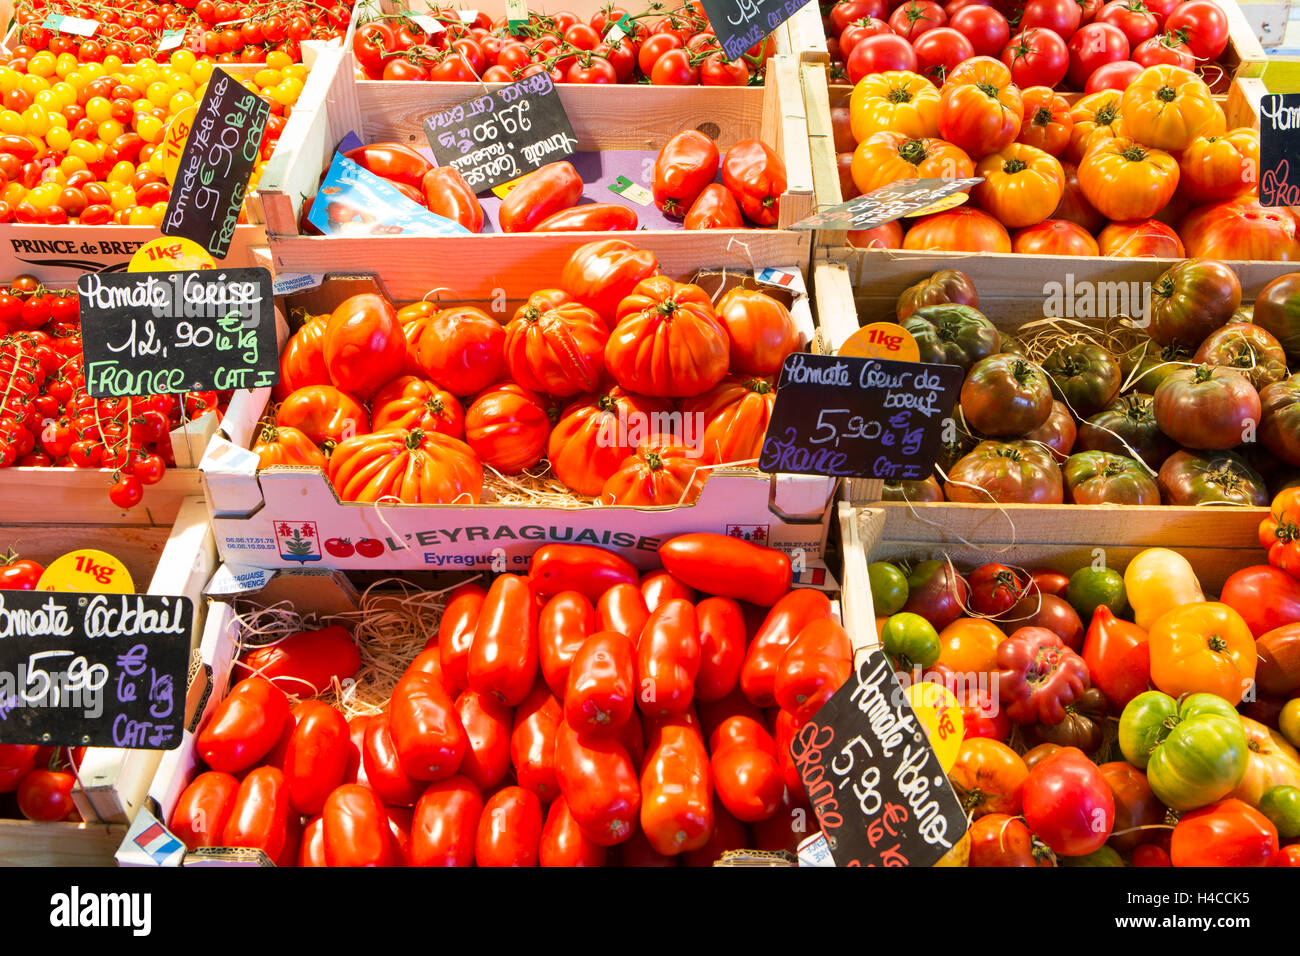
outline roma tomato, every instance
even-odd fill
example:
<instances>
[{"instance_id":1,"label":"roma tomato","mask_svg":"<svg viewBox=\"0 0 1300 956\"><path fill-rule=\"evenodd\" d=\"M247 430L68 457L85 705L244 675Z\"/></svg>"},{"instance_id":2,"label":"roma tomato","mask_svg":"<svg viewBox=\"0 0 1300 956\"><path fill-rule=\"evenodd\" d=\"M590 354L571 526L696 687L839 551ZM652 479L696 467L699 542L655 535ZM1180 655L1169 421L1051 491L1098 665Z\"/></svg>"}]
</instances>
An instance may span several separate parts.
<instances>
[{"instance_id":1,"label":"roma tomato","mask_svg":"<svg viewBox=\"0 0 1300 956\"><path fill-rule=\"evenodd\" d=\"M571 163L562 161L548 164L527 175L503 200L498 216L502 231L509 233L532 231L544 220L554 214L577 204L582 195L583 181Z\"/></svg>"},{"instance_id":2,"label":"roma tomato","mask_svg":"<svg viewBox=\"0 0 1300 956\"><path fill-rule=\"evenodd\" d=\"M595 633L584 642L573 659L564 700L566 721L574 730L589 736L617 736L636 708L636 648L625 635L613 631Z\"/></svg>"},{"instance_id":3,"label":"roma tomato","mask_svg":"<svg viewBox=\"0 0 1300 956\"><path fill-rule=\"evenodd\" d=\"M739 229L744 227L743 216L734 196L726 187L718 183L709 183L698 195L687 211L683 224L685 229Z\"/></svg>"},{"instance_id":4,"label":"roma tomato","mask_svg":"<svg viewBox=\"0 0 1300 956\"><path fill-rule=\"evenodd\" d=\"M392 737L403 771L412 778L425 781L445 780L456 774L469 746L467 735L452 700L439 679L427 673L408 670L395 686L389 706L389 725Z\"/></svg>"},{"instance_id":5,"label":"roma tomato","mask_svg":"<svg viewBox=\"0 0 1300 956\"><path fill-rule=\"evenodd\" d=\"M759 226L775 226L779 218L779 201L787 186L786 168L779 155L762 141L750 138L734 144L723 157L721 165L724 186L732 192L745 216Z\"/></svg>"},{"instance_id":6,"label":"roma tomato","mask_svg":"<svg viewBox=\"0 0 1300 956\"><path fill-rule=\"evenodd\" d=\"M356 784L343 784L332 791L324 801L322 813L323 841L326 865L333 867L363 867L392 866L396 862L388 815L378 795L370 788Z\"/></svg>"},{"instance_id":7,"label":"roma tomato","mask_svg":"<svg viewBox=\"0 0 1300 956\"><path fill-rule=\"evenodd\" d=\"M528 580L537 594L548 596L571 590L578 591L594 602L609 588L618 584L638 584L637 570L627 559L602 548L584 545L548 544L535 551L530 559Z\"/></svg>"},{"instance_id":8,"label":"roma tomato","mask_svg":"<svg viewBox=\"0 0 1300 956\"><path fill-rule=\"evenodd\" d=\"M470 688L490 696L511 707L519 705L532 689L538 670L538 644L536 600L528 578L511 574L502 574L493 581L481 608L470 652L467 671Z\"/></svg>"},{"instance_id":9,"label":"roma tomato","mask_svg":"<svg viewBox=\"0 0 1300 956\"><path fill-rule=\"evenodd\" d=\"M563 718L562 705L544 684L538 684L516 711L510 741L510 758L518 785L536 794L542 803L549 803L557 797L559 792L555 768L555 744L558 727Z\"/></svg>"},{"instance_id":10,"label":"roma tomato","mask_svg":"<svg viewBox=\"0 0 1300 956\"><path fill-rule=\"evenodd\" d=\"M458 223L472 233L481 233L484 221L484 212L475 193L458 170L452 166L440 166L432 169L423 176L420 186L427 206L430 212Z\"/></svg>"},{"instance_id":11,"label":"roma tomato","mask_svg":"<svg viewBox=\"0 0 1300 956\"><path fill-rule=\"evenodd\" d=\"M403 768L392 734L389 716L384 714L372 718L365 722L354 721L351 737L355 741L358 728L362 734L360 763L357 782L372 788L388 806L413 807L426 786L426 782L410 777Z\"/></svg>"},{"instance_id":12,"label":"roma tomato","mask_svg":"<svg viewBox=\"0 0 1300 956\"><path fill-rule=\"evenodd\" d=\"M579 591L560 591L550 598L538 614L538 658L544 680L556 697L563 701L567 691L569 672L574 658L585 641L599 630L617 629L597 624L596 612L589 598ZM637 633L626 635L634 641L639 634L639 627Z\"/></svg>"},{"instance_id":13,"label":"roma tomato","mask_svg":"<svg viewBox=\"0 0 1300 956\"><path fill-rule=\"evenodd\" d=\"M827 702L852 674L853 647L847 633L837 622L819 619L810 623L801 631L782 656L774 686L774 695L779 706L801 722L808 720Z\"/></svg>"},{"instance_id":14,"label":"roma tomato","mask_svg":"<svg viewBox=\"0 0 1300 956\"><path fill-rule=\"evenodd\" d=\"M711 597L697 603L696 610L701 656L694 688L694 698L701 702L718 701L728 696L737 687L745 656L747 636L743 613L739 604L731 598Z\"/></svg>"},{"instance_id":15,"label":"roma tomato","mask_svg":"<svg viewBox=\"0 0 1300 956\"><path fill-rule=\"evenodd\" d=\"M775 682L784 653L805 626L815 620L831 618L831 605L825 594L814 589L795 589L774 604L748 646L741 672L740 685L746 698L757 707L772 707L775 703Z\"/></svg>"},{"instance_id":16,"label":"roma tomato","mask_svg":"<svg viewBox=\"0 0 1300 956\"><path fill-rule=\"evenodd\" d=\"M1097 767L1076 747L1063 748L1035 765L1025 779L1022 795L1025 823L1058 855L1072 857L1086 855L1100 849L1106 842L1114 825L1115 807L1112 790Z\"/></svg>"},{"instance_id":17,"label":"roma tomato","mask_svg":"<svg viewBox=\"0 0 1300 956\"><path fill-rule=\"evenodd\" d=\"M664 568L685 584L707 594L733 598L769 608L789 592L793 578L790 560L783 552L729 536L710 533L693 533L673 537L659 546L658 554Z\"/></svg>"},{"instance_id":18,"label":"roma tomato","mask_svg":"<svg viewBox=\"0 0 1300 956\"><path fill-rule=\"evenodd\" d=\"M314 816L321 813L331 792L343 783L348 761L350 733L344 716L333 707L320 701L306 700L295 706L292 713L296 723L288 742L282 769L289 789L289 798L294 810L305 816Z\"/></svg>"},{"instance_id":19,"label":"roma tomato","mask_svg":"<svg viewBox=\"0 0 1300 956\"><path fill-rule=\"evenodd\" d=\"M282 691L265 678L254 676L240 681L218 705L196 739L196 751L210 769L237 774L252 767L270 752L280 738L283 727L290 714L289 701Z\"/></svg>"},{"instance_id":20,"label":"roma tomato","mask_svg":"<svg viewBox=\"0 0 1300 956\"><path fill-rule=\"evenodd\" d=\"M274 767L263 766L253 770L241 781L221 836L221 846L260 849L277 865L283 865L297 857L297 839L300 832L297 815L292 809L283 772Z\"/></svg>"},{"instance_id":21,"label":"roma tomato","mask_svg":"<svg viewBox=\"0 0 1300 956\"><path fill-rule=\"evenodd\" d=\"M759 722L747 716L735 715L721 722L710 735L711 771L716 794L723 805L736 819L746 822L756 822L770 818L781 805L785 788L773 738Z\"/></svg>"},{"instance_id":22,"label":"roma tomato","mask_svg":"<svg viewBox=\"0 0 1300 956\"><path fill-rule=\"evenodd\" d=\"M483 801L479 789L465 777L457 775L431 784L420 798L412 818L410 837L409 861L411 866L468 866L473 865L480 817L483 811Z\"/></svg>"},{"instance_id":23,"label":"roma tomato","mask_svg":"<svg viewBox=\"0 0 1300 956\"><path fill-rule=\"evenodd\" d=\"M541 835L539 847L539 864L544 867L603 866L606 858L606 847L588 838L575 819L564 797L560 796L551 804Z\"/></svg>"},{"instance_id":24,"label":"roma tomato","mask_svg":"<svg viewBox=\"0 0 1300 956\"><path fill-rule=\"evenodd\" d=\"M468 778L482 791L489 791L505 777L510 767L510 744L513 714L511 708L490 697L470 689L463 692L455 699L455 709L466 734L468 746L457 772Z\"/></svg>"},{"instance_id":25,"label":"roma tomato","mask_svg":"<svg viewBox=\"0 0 1300 956\"><path fill-rule=\"evenodd\" d=\"M636 826L641 802L641 788L631 759L622 743L613 739L583 739L563 721L557 730L555 756L556 772L563 800L583 834L591 841L602 847L612 846L628 838Z\"/></svg>"},{"instance_id":26,"label":"roma tomato","mask_svg":"<svg viewBox=\"0 0 1300 956\"><path fill-rule=\"evenodd\" d=\"M500 790L487 801L480 817L476 838L475 863L481 867L528 867L537 866L544 822L542 804L534 793L521 787L511 786Z\"/></svg>"},{"instance_id":27,"label":"roma tomato","mask_svg":"<svg viewBox=\"0 0 1300 956\"><path fill-rule=\"evenodd\" d=\"M200 847L219 846L239 787L239 782L232 774L216 771L208 771L196 776L181 794L168 822L168 829L186 845L187 850L192 851Z\"/></svg>"},{"instance_id":28,"label":"roma tomato","mask_svg":"<svg viewBox=\"0 0 1300 956\"><path fill-rule=\"evenodd\" d=\"M643 796L640 809L641 828L653 849L665 855L673 855L701 848L708 840L713 828L713 794L709 757L694 716L659 717L652 721L640 781Z\"/></svg>"},{"instance_id":29,"label":"roma tomato","mask_svg":"<svg viewBox=\"0 0 1300 956\"><path fill-rule=\"evenodd\" d=\"M455 694L468 687L468 657L479 615L486 593L483 587L473 582L466 582L452 591L440 621L438 634L427 647L436 645L439 651L442 676L446 688Z\"/></svg>"},{"instance_id":30,"label":"roma tomato","mask_svg":"<svg viewBox=\"0 0 1300 956\"><path fill-rule=\"evenodd\" d=\"M639 586L627 584L618 584L610 588L602 595L597 603L598 630L612 630L623 634L635 643L639 640L640 634L649 615L649 610L643 593Z\"/></svg>"},{"instance_id":31,"label":"roma tomato","mask_svg":"<svg viewBox=\"0 0 1300 956\"><path fill-rule=\"evenodd\" d=\"M650 614L636 647L636 683L641 692L637 702L641 712L648 716L676 716L685 713L691 705L700 662L700 646L696 611L689 601L675 599L665 603Z\"/></svg>"},{"instance_id":32,"label":"roma tomato","mask_svg":"<svg viewBox=\"0 0 1300 956\"><path fill-rule=\"evenodd\" d=\"M653 193L656 206L671 218L683 218L706 186L712 183L720 164L720 157L716 142L696 130L685 130L669 138L655 160L653 175Z\"/></svg>"}]
</instances>

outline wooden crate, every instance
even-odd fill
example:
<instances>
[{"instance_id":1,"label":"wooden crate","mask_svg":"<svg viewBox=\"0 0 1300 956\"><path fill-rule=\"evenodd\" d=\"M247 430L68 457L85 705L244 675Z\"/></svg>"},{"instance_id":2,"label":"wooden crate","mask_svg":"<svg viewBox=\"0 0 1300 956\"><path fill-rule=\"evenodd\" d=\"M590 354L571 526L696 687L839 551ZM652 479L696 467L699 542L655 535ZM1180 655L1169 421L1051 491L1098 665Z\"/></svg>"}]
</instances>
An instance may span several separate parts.
<instances>
[{"instance_id":1,"label":"wooden crate","mask_svg":"<svg viewBox=\"0 0 1300 956\"><path fill-rule=\"evenodd\" d=\"M216 553L205 502L200 496L186 499L173 527L102 525L0 525L0 548L14 548L20 555L45 563L78 548L102 549L120 559L131 575L139 593L183 595L194 601L195 613L192 647L197 648L206 616L202 589L216 567ZM89 748L78 771L79 784L73 798L86 823L35 823L24 820L0 819L0 865L109 865L130 821L141 806L164 752L107 748Z\"/></svg>"},{"instance_id":2,"label":"wooden crate","mask_svg":"<svg viewBox=\"0 0 1300 956\"><path fill-rule=\"evenodd\" d=\"M842 585L846 625L857 647L878 643L867 571L868 563L881 560L916 561L949 557L961 572L990 561L1031 569L1048 566L1067 574L1103 559L1107 566L1121 571L1142 549L1161 546L1178 551L1191 563L1207 595L1216 595L1227 577L1241 568L1267 561L1245 514L1225 516L1215 533L1206 537L1204 526L1193 520L1168 520L1171 509L1139 508L1109 509L1101 506L1020 510L1031 506L1011 506L1017 533L1012 539L1009 522L981 506L966 506L963 511L944 510L942 505L915 505L922 518L942 521L947 525L940 529L916 520L893 505L858 507L842 501L838 512L844 563Z\"/></svg>"},{"instance_id":3,"label":"wooden crate","mask_svg":"<svg viewBox=\"0 0 1300 956\"><path fill-rule=\"evenodd\" d=\"M328 237L300 235L297 224L303 200L313 195L342 135L354 130L367 142L393 140L419 147L428 145L420 124L423 118L466 99L466 84L355 81L344 66L323 91L323 104L302 121L302 135L295 135L295 157L271 162L253 200L267 226L271 261L276 272L365 271L382 262L393 286L422 281L432 264L455 262L465 291L483 283L500 260L555 262L554 248L610 237L608 233L538 233L432 237ZM812 212L813 182L797 60L779 55L770 64L771 81L765 86L742 88L562 85L558 88L582 151L606 149L656 149L688 123L695 122L724 148L742 139L759 137L779 151L787 167L787 189L781 198L779 227L774 229L700 230L639 230L629 239L667 260L676 259L693 267L721 266L750 269L777 263L807 268L812 234L787 228Z\"/></svg>"}]
</instances>

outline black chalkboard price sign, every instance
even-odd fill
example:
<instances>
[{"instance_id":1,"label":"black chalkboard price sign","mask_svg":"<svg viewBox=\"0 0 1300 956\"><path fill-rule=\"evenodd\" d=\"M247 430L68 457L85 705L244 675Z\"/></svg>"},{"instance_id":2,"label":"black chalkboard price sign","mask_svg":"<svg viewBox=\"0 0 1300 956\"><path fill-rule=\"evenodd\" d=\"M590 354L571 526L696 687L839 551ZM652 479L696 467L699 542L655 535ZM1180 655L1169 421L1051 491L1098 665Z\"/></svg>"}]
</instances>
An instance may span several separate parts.
<instances>
[{"instance_id":1,"label":"black chalkboard price sign","mask_svg":"<svg viewBox=\"0 0 1300 956\"><path fill-rule=\"evenodd\" d=\"M901 688L884 653L875 648L859 655L855 673L795 736L789 751L837 866L931 866L958 844L968 826L967 816Z\"/></svg>"},{"instance_id":2,"label":"black chalkboard price sign","mask_svg":"<svg viewBox=\"0 0 1300 956\"><path fill-rule=\"evenodd\" d=\"M1300 93L1264 95L1260 101L1260 178L1258 188L1259 202L1265 206L1300 206Z\"/></svg>"},{"instance_id":3,"label":"black chalkboard price sign","mask_svg":"<svg viewBox=\"0 0 1300 956\"><path fill-rule=\"evenodd\" d=\"M279 380L279 368L271 275L264 267L218 270L124 273L87 273L77 281L82 320L84 364L87 392L94 397L131 396L215 389L220 390L269 386Z\"/></svg>"},{"instance_id":4,"label":"black chalkboard price sign","mask_svg":"<svg viewBox=\"0 0 1300 956\"><path fill-rule=\"evenodd\" d=\"M983 181L983 177L959 179L920 179L899 181L830 208L793 224L791 228L801 230L834 229L867 230L919 212L952 195L963 192Z\"/></svg>"},{"instance_id":5,"label":"black chalkboard price sign","mask_svg":"<svg viewBox=\"0 0 1300 956\"><path fill-rule=\"evenodd\" d=\"M806 4L808 0L702 0L710 24L728 58L737 59L775 30Z\"/></svg>"},{"instance_id":6,"label":"black chalkboard price sign","mask_svg":"<svg viewBox=\"0 0 1300 956\"><path fill-rule=\"evenodd\" d=\"M577 146L577 140L558 91L548 74L538 73L490 93L486 93L425 119L424 126L426 136L439 165L455 167L475 192L483 192L573 154Z\"/></svg>"},{"instance_id":7,"label":"black chalkboard price sign","mask_svg":"<svg viewBox=\"0 0 1300 956\"><path fill-rule=\"evenodd\" d=\"M181 158L161 229L163 235L189 237L220 259L229 249L248 183L257 159L271 106L219 67L213 69L208 86L194 118Z\"/></svg>"},{"instance_id":8,"label":"black chalkboard price sign","mask_svg":"<svg viewBox=\"0 0 1300 956\"><path fill-rule=\"evenodd\" d=\"M0 743L44 744L170 750L181 744L190 653L193 607L190 598L152 595L30 591L0 591Z\"/></svg>"},{"instance_id":9,"label":"black chalkboard price sign","mask_svg":"<svg viewBox=\"0 0 1300 956\"><path fill-rule=\"evenodd\" d=\"M941 449L944 423L956 405L964 375L957 366L793 352L785 361L758 464L764 472L919 481L929 475Z\"/></svg>"}]
</instances>

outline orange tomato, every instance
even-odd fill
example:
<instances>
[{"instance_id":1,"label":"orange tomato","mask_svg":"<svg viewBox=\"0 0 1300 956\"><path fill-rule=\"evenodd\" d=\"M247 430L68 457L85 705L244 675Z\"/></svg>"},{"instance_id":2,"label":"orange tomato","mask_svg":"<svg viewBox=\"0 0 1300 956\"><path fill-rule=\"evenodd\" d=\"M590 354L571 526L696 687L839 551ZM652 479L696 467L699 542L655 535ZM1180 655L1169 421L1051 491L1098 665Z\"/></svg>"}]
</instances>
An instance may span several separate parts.
<instances>
[{"instance_id":1,"label":"orange tomato","mask_svg":"<svg viewBox=\"0 0 1300 956\"><path fill-rule=\"evenodd\" d=\"M1078 179L1085 198L1104 216L1114 221L1131 221L1151 218L1168 204L1178 186L1179 170L1177 162L1170 154L1157 148L1150 148L1133 139L1121 137L1108 140L1091 148L1079 164Z\"/></svg>"},{"instance_id":2,"label":"orange tomato","mask_svg":"<svg viewBox=\"0 0 1300 956\"><path fill-rule=\"evenodd\" d=\"M1125 134L1148 147L1164 150L1181 150L1186 148L1200 135L1220 135L1227 128L1223 113L1213 98L1207 85L1191 71L1167 64L1149 67L1141 72L1122 94L1121 102Z\"/></svg>"},{"instance_id":3,"label":"orange tomato","mask_svg":"<svg viewBox=\"0 0 1300 956\"><path fill-rule=\"evenodd\" d=\"M1013 251L1017 253L1044 255L1097 256L1100 252L1097 240L1079 224L1065 219L1049 219L1019 231L1013 237Z\"/></svg>"},{"instance_id":4,"label":"orange tomato","mask_svg":"<svg viewBox=\"0 0 1300 956\"><path fill-rule=\"evenodd\" d=\"M1066 157L1076 163L1080 162L1093 145L1122 135L1121 114L1121 97L1119 91L1105 90L1082 97L1070 109L1070 116L1073 122L1069 144L1066 151Z\"/></svg>"},{"instance_id":5,"label":"orange tomato","mask_svg":"<svg viewBox=\"0 0 1300 956\"><path fill-rule=\"evenodd\" d=\"M1258 132L1250 128L1238 128L1221 135L1202 135L1193 140L1178 156L1184 190L1198 203L1215 202L1233 198L1245 192L1254 192L1258 185L1260 140Z\"/></svg>"},{"instance_id":6,"label":"orange tomato","mask_svg":"<svg viewBox=\"0 0 1300 956\"><path fill-rule=\"evenodd\" d=\"M1024 106L1020 90L1012 81L1011 72L1005 64L993 57L977 56L965 60L951 72L940 93L939 136L972 155L984 156L1001 150L1013 142L1020 131L1024 114Z\"/></svg>"},{"instance_id":7,"label":"orange tomato","mask_svg":"<svg viewBox=\"0 0 1300 956\"><path fill-rule=\"evenodd\" d=\"M972 195L979 204L1007 227L1018 228L1034 225L1048 218L1058 206L1064 192L1065 175L1060 163L1054 156L1037 147L1021 143L1012 143L1000 151L984 157L976 168L976 175L985 179L973 188Z\"/></svg>"},{"instance_id":8,"label":"orange tomato","mask_svg":"<svg viewBox=\"0 0 1300 956\"><path fill-rule=\"evenodd\" d=\"M963 206L919 218L905 235L903 249L1008 253L1012 251L1011 239L1005 227L996 218L981 210Z\"/></svg>"},{"instance_id":9,"label":"orange tomato","mask_svg":"<svg viewBox=\"0 0 1300 956\"><path fill-rule=\"evenodd\" d=\"M1205 692L1216 694L1235 705L1241 702L1245 689L1254 679L1257 661L1256 644L1249 627L1239 614L1226 604L1214 602L1197 602L1176 607L1155 621L1149 632L1152 683L1160 690L1176 698L1186 693Z\"/></svg>"},{"instance_id":10,"label":"orange tomato","mask_svg":"<svg viewBox=\"0 0 1300 956\"><path fill-rule=\"evenodd\" d=\"M1019 142L1039 148L1054 156L1060 156L1070 144L1075 123L1069 102L1050 87L1037 86L1023 90L1024 115L1018 138Z\"/></svg>"},{"instance_id":11,"label":"orange tomato","mask_svg":"<svg viewBox=\"0 0 1300 956\"><path fill-rule=\"evenodd\" d=\"M948 776L971 819L991 813L1003 813L1017 815L1021 812L1021 794L1029 770L1024 760L1006 744L990 738L972 737L963 741Z\"/></svg>"},{"instance_id":12,"label":"orange tomato","mask_svg":"<svg viewBox=\"0 0 1300 956\"><path fill-rule=\"evenodd\" d=\"M851 172L855 185L865 194L900 180L926 178L968 178L973 175L974 165L969 156L960 148L937 138L914 138L898 132L882 131L873 134L858 145L853 154Z\"/></svg>"},{"instance_id":13,"label":"orange tomato","mask_svg":"<svg viewBox=\"0 0 1300 956\"><path fill-rule=\"evenodd\" d=\"M991 621L981 618L958 618L939 633L940 651L938 663L946 666L956 673L968 674L977 673L995 673L998 669L996 658L998 645L1007 638L1005 632Z\"/></svg>"},{"instance_id":14,"label":"orange tomato","mask_svg":"<svg viewBox=\"0 0 1300 956\"><path fill-rule=\"evenodd\" d=\"M888 71L864 77L855 87L850 97L850 126L855 139L861 143L877 132L894 132L910 138L930 138L938 135L940 92L927 78L908 71Z\"/></svg>"}]
</instances>

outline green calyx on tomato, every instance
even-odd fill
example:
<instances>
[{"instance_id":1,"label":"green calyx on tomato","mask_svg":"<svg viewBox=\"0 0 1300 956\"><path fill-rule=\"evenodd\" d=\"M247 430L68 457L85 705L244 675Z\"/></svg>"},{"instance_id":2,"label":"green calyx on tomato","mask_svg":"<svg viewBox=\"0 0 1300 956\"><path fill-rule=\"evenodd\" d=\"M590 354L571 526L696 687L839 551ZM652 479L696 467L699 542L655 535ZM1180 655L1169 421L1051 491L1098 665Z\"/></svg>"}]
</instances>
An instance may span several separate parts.
<instances>
[{"instance_id":1,"label":"green calyx on tomato","mask_svg":"<svg viewBox=\"0 0 1300 956\"><path fill-rule=\"evenodd\" d=\"M909 612L901 612L891 616L884 626L882 636L885 651L894 661L899 669L909 671L916 667L927 668L938 660L941 648L937 630L929 621L917 614Z\"/></svg>"},{"instance_id":2,"label":"green calyx on tomato","mask_svg":"<svg viewBox=\"0 0 1300 956\"><path fill-rule=\"evenodd\" d=\"M1249 750L1241 718L1229 703L1216 695L1201 693L1189 694L1180 703L1158 691L1148 691L1132 699L1121 714L1118 743L1126 759L1137 768L1145 770L1153 791L1167 806L1179 811L1193 810L1221 799L1236 787L1246 772Z\"/></svg>"}]
</instances>

